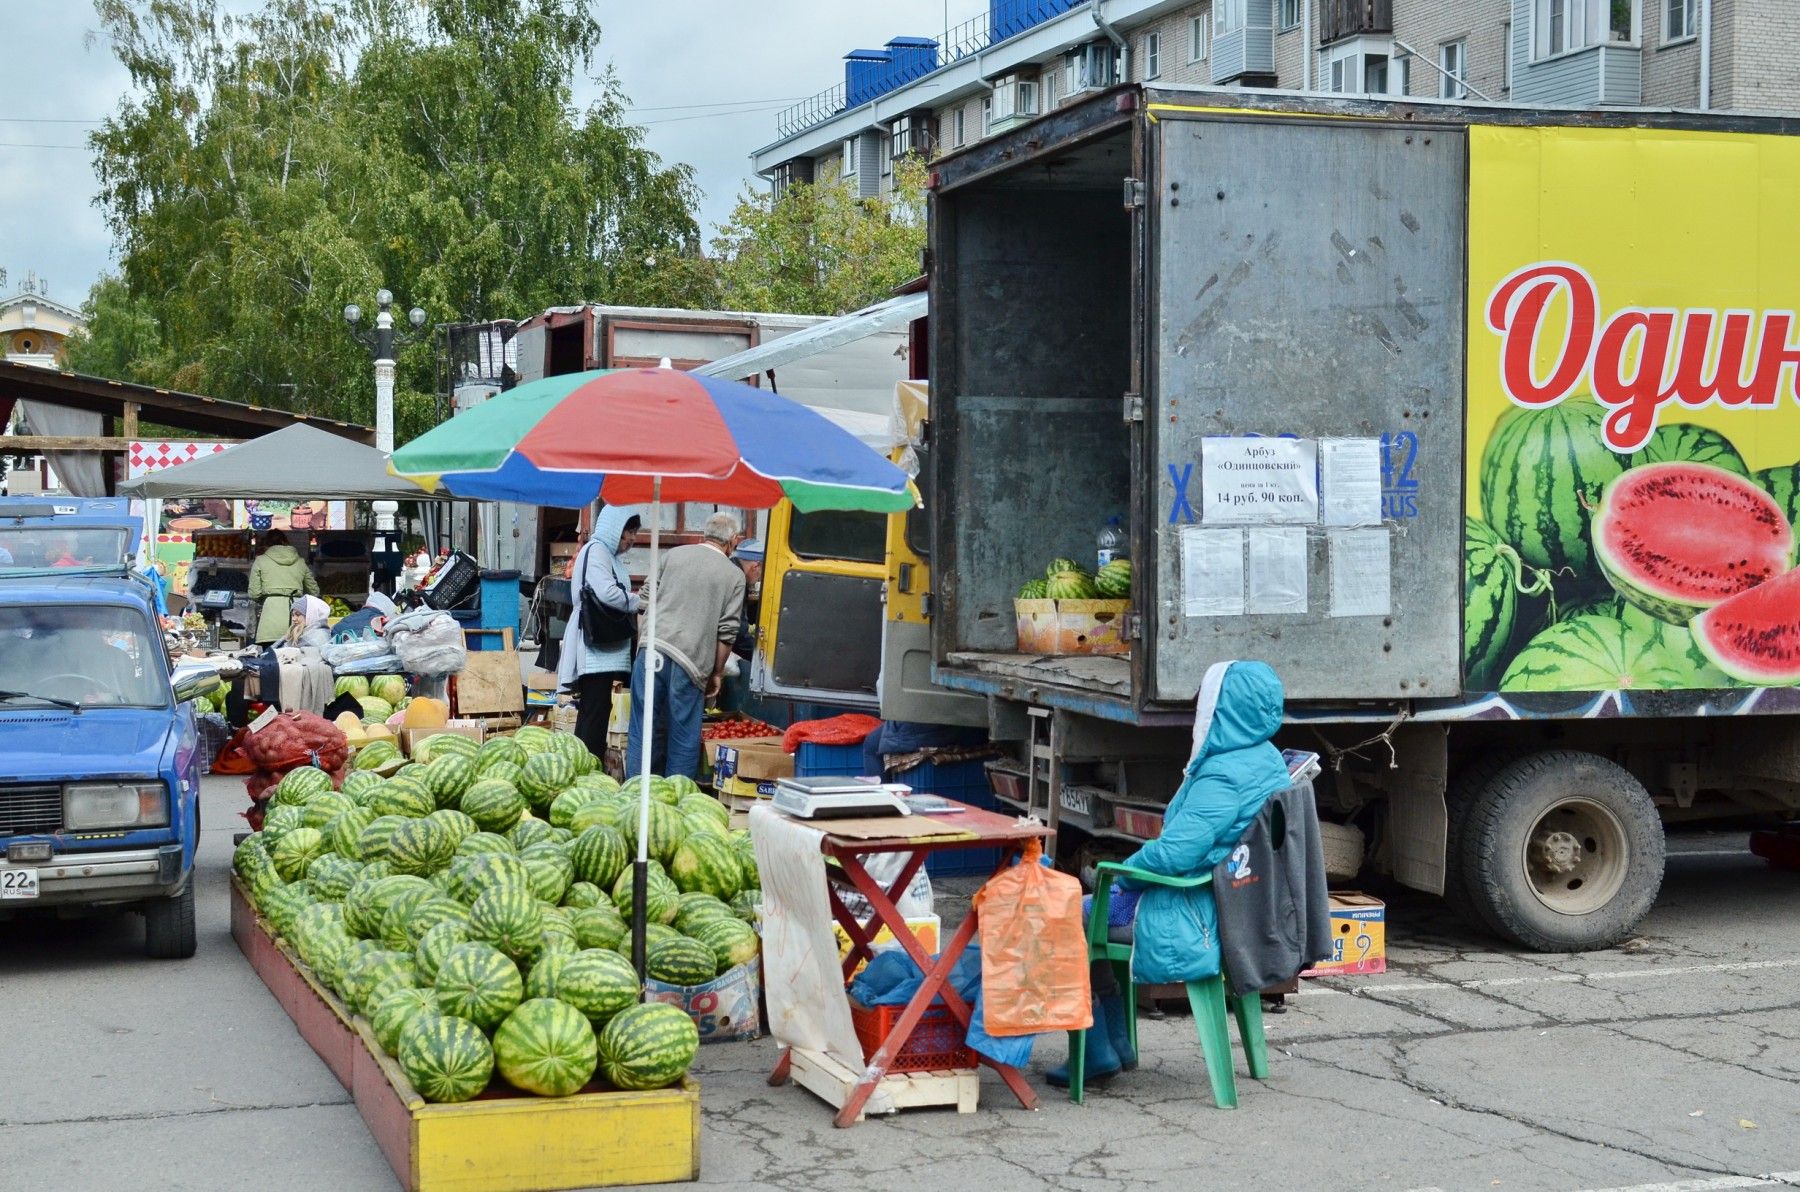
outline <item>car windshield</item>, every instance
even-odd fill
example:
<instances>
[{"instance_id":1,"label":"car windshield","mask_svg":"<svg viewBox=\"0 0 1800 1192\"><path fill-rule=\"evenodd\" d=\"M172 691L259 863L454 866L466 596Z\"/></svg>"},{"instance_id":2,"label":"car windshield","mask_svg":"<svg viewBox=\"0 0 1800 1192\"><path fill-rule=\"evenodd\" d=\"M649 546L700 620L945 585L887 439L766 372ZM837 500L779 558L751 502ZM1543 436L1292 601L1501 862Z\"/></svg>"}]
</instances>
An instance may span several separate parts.
<instances>
[{"instance_id":1,"label":"car windshield","mask_svg":"<svg viewBox=\"0 0 1800 1192\"><path fill-rule=\"evenodd\" d=\"M118 568L125 559L128 533L125 529L111 526L93 527L34 526L0 526L0 574L9 571L38 571L63 568Z\"/></svg>"},{"instance_id":2,"label":"car windshield","mask_svg":"<svg viewBox=\"0 0 1800 1192\"><path fill-rule=\"evenodd\" d=\"M0 712L29 704L32 697L94 706L162 707L168 705L168 681L160 651L149 635L149 623L141 611L123 606L77 604L73 605L0 605L0 692L24 693L0 698Z\"/></svg>"}]
</instances>

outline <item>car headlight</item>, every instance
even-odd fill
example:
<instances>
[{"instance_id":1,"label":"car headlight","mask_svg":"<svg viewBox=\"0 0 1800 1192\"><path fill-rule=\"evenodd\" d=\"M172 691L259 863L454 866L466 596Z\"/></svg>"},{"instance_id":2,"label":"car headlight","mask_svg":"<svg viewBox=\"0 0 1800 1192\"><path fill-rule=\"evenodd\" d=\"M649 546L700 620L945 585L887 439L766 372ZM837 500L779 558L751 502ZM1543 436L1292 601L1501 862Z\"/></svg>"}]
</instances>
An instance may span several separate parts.
<instances>
[{"instance_id":1,"label":"car headlight","mask_svg":"<svg viewBox=\"0 0 1800 1192\"><path fill-rule=\"evenodd\" d=\"M64 787L64 828L69 831L167 826L170 819L166 785L158 780L137 782L71 784Z\"/></svg>"}]
</instances>

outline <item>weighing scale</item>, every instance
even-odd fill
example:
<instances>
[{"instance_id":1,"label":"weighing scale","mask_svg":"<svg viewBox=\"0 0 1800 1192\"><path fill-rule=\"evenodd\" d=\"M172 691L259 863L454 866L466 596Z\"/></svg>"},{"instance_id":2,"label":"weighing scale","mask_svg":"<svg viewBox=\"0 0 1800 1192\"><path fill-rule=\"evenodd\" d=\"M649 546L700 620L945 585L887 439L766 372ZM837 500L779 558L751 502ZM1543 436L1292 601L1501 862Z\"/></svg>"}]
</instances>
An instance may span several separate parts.
<instances>
[{"instance_id":1,"label":"weighing scale","mask_svg":"<svg viewBox=\"0 0 1800 1192\"><path fill-rule=\"evenodd\" d=\"M233 607L235 594L228 589L219 588L207 590L195 597L194 603L201 612L208 625L207 645L210 650L217 650L219 645L222 614Z\"/></svg>"},{"instance_id":2,"label":"weighing scale","mask_svg":"<svg viewBox=\"0 0 1800 1192\"><path fill-rule=\"evenodd\" d=\"M912 809L903 798L911 788L902 784L886 784L874 780L847 776L813 776L809 777L785 777L778 780L773 800L775 810L796 818L813 819L911 815Z\"/></svg>"}]
</instances>

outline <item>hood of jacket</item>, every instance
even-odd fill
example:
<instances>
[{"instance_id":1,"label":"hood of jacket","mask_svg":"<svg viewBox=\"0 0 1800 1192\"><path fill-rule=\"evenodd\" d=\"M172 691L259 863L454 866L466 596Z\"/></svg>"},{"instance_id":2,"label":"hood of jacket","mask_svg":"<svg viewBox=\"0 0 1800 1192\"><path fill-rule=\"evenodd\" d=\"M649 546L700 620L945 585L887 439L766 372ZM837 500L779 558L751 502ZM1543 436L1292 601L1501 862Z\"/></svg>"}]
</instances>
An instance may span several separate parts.
<instances>
[{"instance_id":1,"label":"hood of jacket","mask_svg":"<svg viewBox=\"0 0 1800 1192\"><path fill-rule=\"evenodd\" d=\"M600 546L610 555L615 554L626 524L632 517L642 517L636 505L607 505L601 509L596 518L591 540Z\"/></svg>"},{"instance_id":2,"label":"hood of jacket","mask_svg":"<svg viewBox=\"0 0 1800 1192\"><path fill-rule=\"evenodd\" d=\"M300 562L300 557L295 548L286 544L279 544L268 548L263 555L273 563L286 566Z\"/></svg>"},{"instance_id":3,"label":"hood of jacket","mask_svg":"<svg viewBox=\"0 0 1800 1192\"><path fill-rule=\"evenodd\" d=\"M1217 754L1243 749L1270 741L1282 724L1285 692L1276 673L1265 663L1253 661L1231 661L1212 664L1203 681L1197 702L1193 752L1189 763Z\"/></svg>"}]
</instances>

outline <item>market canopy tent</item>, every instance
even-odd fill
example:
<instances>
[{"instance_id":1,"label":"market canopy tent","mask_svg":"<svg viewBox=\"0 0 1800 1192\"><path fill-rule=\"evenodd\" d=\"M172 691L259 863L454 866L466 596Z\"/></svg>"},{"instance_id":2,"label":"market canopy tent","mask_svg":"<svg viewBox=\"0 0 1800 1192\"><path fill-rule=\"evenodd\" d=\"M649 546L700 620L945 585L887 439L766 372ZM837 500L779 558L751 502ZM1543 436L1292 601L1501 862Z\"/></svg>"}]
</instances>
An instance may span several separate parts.
<instances>
[{"instance_id":1,"label":"market canopy tent","mask_svg":"<svg viewBox=\"0 0 1800 1192\"><path fill-rule=\"evenodd\" d=\"M149 474L118 485L119 495L143 498L255 498L271 500L392 500L449 499L441 489L430 490L389 473L387 456L374 448L308 425L293 425L206 457Z\"/></svg>"}]
</instances>

